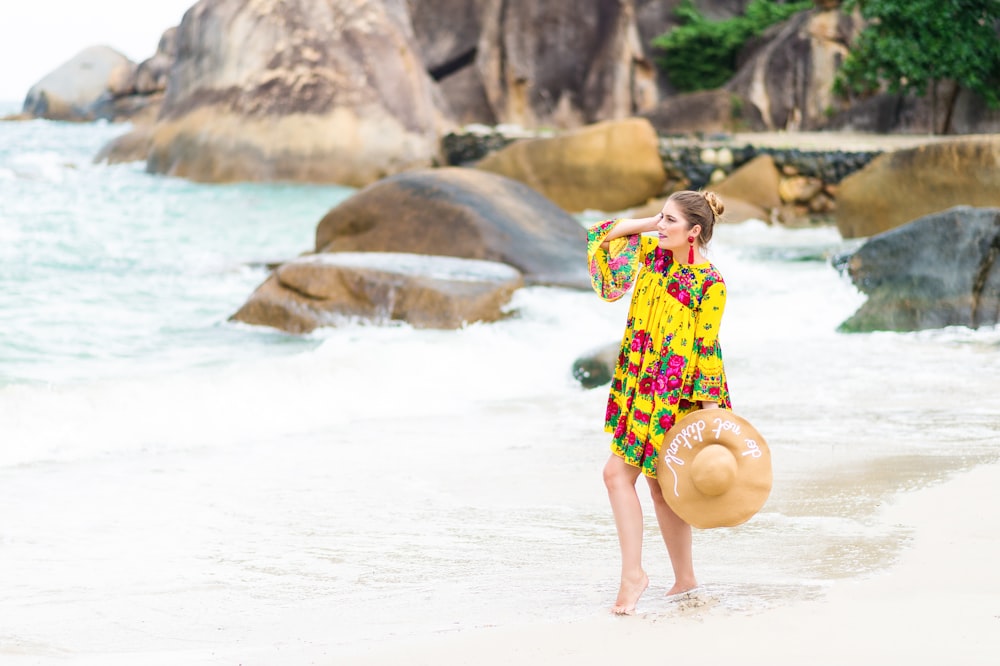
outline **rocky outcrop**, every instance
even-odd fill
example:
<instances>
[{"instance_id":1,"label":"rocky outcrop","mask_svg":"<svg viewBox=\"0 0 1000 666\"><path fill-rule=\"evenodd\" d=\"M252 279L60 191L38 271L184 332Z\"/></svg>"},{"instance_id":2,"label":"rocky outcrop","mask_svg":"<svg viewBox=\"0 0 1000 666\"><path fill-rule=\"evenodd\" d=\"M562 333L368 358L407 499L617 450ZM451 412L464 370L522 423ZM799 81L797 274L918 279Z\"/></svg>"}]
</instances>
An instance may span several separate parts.
<instances>
[{"instance_id":1,"label":"rocky outcrop","mask_svg":"<svg viewBox=\"0 0 1000 666\"><path fill-rule=\"evenodd\" d=\"M405 5L401 0L383 3L331 0L313 3L305 0L202 0L186 12L177 32L177 52L159 119L155 127L147 167L149 171L209 182L248 181L280 181L329 182L361 187L392 173L429 165L438 157L438 136L449 127L441 100L412 46L414 41Z\"/></svg>"},{"instance_id":2,"label":"rocky outcrop","mask_svg":"<svg viewBox=\"0 0 1000 666\"><path fill-rule=\"evenodd\" d=\"M930 98L884 92L857 98L852 98L842 103L840 109L829 118L824 128L834 131L863 132L886 134L947 134L949 110L958 91L955 86L947 83L940 86L942 90L936 117L932 118L932 103Z\"/></svg>"},{"instance_id":3,"label":"rocky outcrop","mask_svg":"<svg viewBox=\"0 0 1000 666\"><path fill-rule=\"evenodd\" d=\"M656 54L650 40L677 25L675 10L682 0L605 0L585 5L503 0L407 0L417 47L428 73L434 78L457 123L518 124L528 128L547 127L566 129L593 122L616 119L652 109L671 89L668 76L653 65ZM714 20L741 14L749 0L695 0L694 6Z\"/></svg>"},{"instance_id":4,"label":"rocky outcrop","mask_svg":"<svg viewBox=\"0 0 1000 666\"><path fill-rule=\"evenodd\" d=\"M665 99L652 110L640 115L650 121L659 134L713 134L766 129L758 108L737 93L721 90L709 90L677 95Z\"/></svg>"},{"instance_id":5,"label":"rocky outcrop","mask_svg":"<svg viewBox=\"0 0 1000 666\"><path fill-rule=\"evenodd\" d=\"M759 109L766 129L810 130L824 127L832 116L844 103L833 95L833 82L840 64L848 53L848 46L863 24L858 16L845 14L838 10L815 9L797 14L788 20L771 28L745 50L744 59L733 79L724 88L748 99Z\"/></svg>"},{"instance_id":6,"label":"rocky outcrop","mask_svg":"<svg viewBox=\"0 0 1000 666\"><path fill-rule=\"evenodd\" d=\"M135 94L146 95L165 92L170 70L177 56L178 31L176 26L170 28L163 33L153 56L139 64L136 71L133 89Z\"/></svg>"},{"instance_id":7,"label":"rocky outcrop","mask_svg":"<svg viewBox=\"0 0 1000 666\"><path fill-rule=\"evenodd\" d=\"M113 139L103 146L94 159L94 163L101 163L114 164L141 161L147 160L152 146L153 134L152 128L141 124L133 130Z\"/></svg>"},{"instance_id":8,"label":"rocky outcrop","mask_svg":"<svg viewBox=\"0 0 1000 666\"><path fill-rule=\"evenodd\" d=\"M760 155L736 170L721 182L707 186L710 190L714 191L727 201L731 198L739 200L769 212L781 205L781 199L779 194L780 174L771 155Z\"/></svg>"},{"instance_id":9,"label":"rocky outcrop","mask_svg":"<svg viewBox=\"0 0 1000 666\"><path fill-rule=\"evenodd\" d=\"M1000 206L1000 137L985 136L976 138L933 143L918 147L885 153L874 159L864 168L847 177L840 183L837 196L836 222L842 236L848 238L872 236L926 215L960 205L983 207Z\"/></svg>"},{"instance_id":10,"label":"rocky outcrop","mask_svg":"<svg viewBox=\"0 0 1000 666\"><path fill-rule=\"evenodd\" d=\"M230 148L242 157L233 161L224 154L238 139L219 127L240 124L246 108L267 108L266 97L285 100L282 108L317 106L312 102L338 97L333 106L347 109L348 117L366 117L356 109L372 100L405 126L401 107L410 105L409 118L420 118L418 135L428 127L426 113L431 107L443 123L516 124L530 129L565 128L645 114L663 134L737 130L838 128L883 132L993 132L1000 124L998 113L969 91L941 81L937 118L931 123L928 99L885 94L850 100L833 98L830 83L862 23L857 14L843 14L837 1L823 2L774 28L745 48L739 72L724 90L677 95L668 75L653 65L658 54L650 41L679 24L675 11L682 0L598 0L586 5L510 0L326 0L314 4L298 0L202 0L193 6L191 22L215 27L194 30L182 55L191 90L172 95L172 105L216 105L236 116L215 121L199 116L175 136L178 150L153 164L158 169L195 161L185 143L192 137L205 136L208 149L223 153L222 174L238 171L232 163L271 160L285 136L293 154L301 153L299 132L288 126L276 128L256 146ZM106 95L91 117L146 123L156 120L181 36L173 27L164 34L154 57L111 76ZM691 4L710 21L744 14L750 0L694 0ZM343 141L328 140L319 152L353 153L345 138L359 129L342 117L332 125ZM281 171L291 178L324 178L323 169L248 168L250 179ZM63 115L67 108L54 98L43 102L49 116ZM190 170L212 180L213 166ZM415 146L403 139L401 153L413 154ZM410 135L376 131L372 134L408 139ZM228 109L237 97L241 108Z\"/></svg>"},{"instance_id":11,"label":"rocky outcrop","mask_svg":"<svg viewBox=\"0 0 1000 666\"><path fill-rule=\"evenodd\" d=\"M412 171L390 177L361 190L330 211L316 227L316 252L364 251L399 252L462 257L502 262L518 268L528 285L551 285L590 289L585 256L586 234L580 223L542 195L519 182L479 170L453 167Z\"/></svg>"},{"instance_id":12,"label":"rocky outcrop","mask_svg":"<svg viewBox=\"0 0 1000 666\"><path fill-rule=\"evenodd\" d=\"M459 123L495 123L497 119L490 105L480 73L475 65L483 23L483 14L491 0L408 0L409 13L418 52L429 75L436 81L453 119Z\"/></svg>"},{"instance_id":13,"label":"rocky outcrop","mask_svg":"<svg viewBox=\"0 0 1000 666\"><path fill-rule=\"evenodd\" d=\"M617 119L652 109L670 91L669 78L654 66L655 51L650 41L677 24L675 10L682 0L602 0L582 6L572 3L541 3L528 0L406 0L418 54L458 123L517 124L528 128L549 127L564 129L599 121ZM712 19L726 18L742 13L750 0L694 0L694 6Z\"/></svg>"},{"instance_id":14,"label":"rocky outcrop","mask_svg":"<svg viewBox=\"0 0 1000 666\"><path fill-rule=\"evenodd\" d=\"M488 100L498 121L530 127L547 126L570 128L602 120L621 118L652 108L658 99L655 66L645 56L636 25L633 1L599 0L588 4L586 12L573 3L547 3L534 0L490 0L485 9L483 31L479 42L476 63Z\"/></svg>"},{"instance_id":15,"label":"rocky outcrop","mask_svg":"<svg viewBox=\"0 0 1000 666\"><path fill-rule=\"evenodd\" d=\"M24 103L22 113L30 117L67 121L92 121L99 117L96 108L110 87L130 76L135 66L127 57L107 46L93 46L85 49L42 79L29 90Z\"/></svg>"},{"instance_id":16,"label":"rocky outcrop","mask_svg":"<svg viewBox=\"0 0 1000 666\"><path fill-rule=\"evenodd\" d=\"M720 181L706 185L706 189L714 191L724 199L726 209L721 221L728 222L739 222L751 219L778 222L788 226L804 226L817 222L829 223L831 214L836 210L835 193L836 185L818 177L802 173L796 165L786 163L779 169L772 154L763 153L744 164Z\"/></svg>"},{"instance_id":17,"label":"rocky outcrop","mask_svg":"<svg viewBox=\"0 0 1000 666\"><path fill-rule=\"evenodd\" d=\"M975 328L1000 322L1000 208L974 208L962 206L918 219L905 225L874 236L842 263L856 286L869 297L860 309L841 326L842 330L851 332L881 330L917 330L955 325Z\"/></svg>"},{"instance_id":18,"label":"rocky outcrop","mask_svg":"<svg viewBox=\"0 0 1000 666\"><path fill-rule=\"evenodd\" d=\"M970 90L964 89L958 91L950 110L950 116L945 132L958 135L980 133L1000 133L1000 108L990 108L983 98Z\"/></svg>"},{"instance_id":19,"label":"rocky outcrop","mask_svg":"<svg viewBox=\"0 0 1000 666\"><path fill-rule=\"evenodd\" d=\"M96 116L112 121L127 121L137 124L151 124L157 119L163 102L170 70L177 56L177 27L172 27L163 33L154 55L124 73L111 84L96 106ZM125 161L120 155L115 161Z\"/></svg>"},{"instance_id":20,"label":"rocky outcrop","mask_svg":"<svg viewBox=\"0 0 1000 666\"><path fill-rule=\"evenodd\" d=\"M640 204L661 192L666 181L666 175L659 154L657 133L645 119L634 118L626 120L599 123L554 137L521 140L490 155L475 165L479 169L500 174L527 184L568 211L577 212L585 210L615 211Z\"/></svg>"},{"instance_id":21,"label":"rocky outcrop","mask_svg":"<svg viewBox=\"0 0 1000 666\"><path fill-rule=\"evenodd\" d=\"M403 320L416 328L455 329L468 323L500 319L512 293L523 284L519 272L507 265L476 260L389 253L333 253L303 257L279 266L230 319L246 323L273 327L292 333L307 333L315 329L357 319L379 324Z\"/></svg>"},{"instance_id":22,"label":"rocky outcrop","mask_svg":"<svg viewBox=\"0 0 1000 666\"><path fill-rule=\"evenodd\" d=\"M492 0L406 0L418 52L427 69L436 80L444 79L452 72L471 64L475 57L482 30L484 13Z\"/></svg>"},{"instance_id":23,"label":"rocky outcrop","mask_svg":"<svg viewBox=\"0 0 1000 666\"><path fill-rule=\"evenodd\" d=\"M572 373L574 377L585 388L593 388L610 383L614 375L614 370L621 347L621 342L614 342L592 350L582 355L575 360L572 366Z\"/></svg>"}]
</instances>

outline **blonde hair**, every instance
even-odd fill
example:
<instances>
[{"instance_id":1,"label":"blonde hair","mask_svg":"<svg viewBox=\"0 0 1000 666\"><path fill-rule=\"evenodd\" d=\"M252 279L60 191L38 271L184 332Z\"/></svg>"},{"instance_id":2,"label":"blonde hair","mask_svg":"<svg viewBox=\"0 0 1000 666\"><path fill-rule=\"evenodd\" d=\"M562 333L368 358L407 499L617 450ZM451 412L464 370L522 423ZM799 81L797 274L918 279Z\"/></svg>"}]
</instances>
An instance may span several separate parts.
<instances>
[{"instance_id":1,"label":"blonde hair","mask_svg":"<svg viewBox=\"0 0 1000 666\"><path fill-rule=\"evenodd\" d=\"M706 246L712 237L715 223L723 213L725 208L721 199L715 192L703 191L683 190L671 194L668 200L676 203L691 229L696 225L701 225L701 231L698 238L699 245Z\"/></svg>"}]
</instances>

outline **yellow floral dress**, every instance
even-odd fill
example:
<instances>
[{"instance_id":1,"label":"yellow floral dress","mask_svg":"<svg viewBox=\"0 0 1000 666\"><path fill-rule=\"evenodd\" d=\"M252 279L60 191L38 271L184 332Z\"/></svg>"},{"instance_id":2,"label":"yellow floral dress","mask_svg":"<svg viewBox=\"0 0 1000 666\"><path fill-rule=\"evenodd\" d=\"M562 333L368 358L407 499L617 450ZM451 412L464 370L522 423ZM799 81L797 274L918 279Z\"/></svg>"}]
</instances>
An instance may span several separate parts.
<instances>
[{"instance_id":1,"label":"yellow floral dress","mask_svg":"<svg viewBox=\"0 0 1000 666\"><path fill-rule=\"evenodd\" d=\"M656 461L665 433L683 416L700 407L700 401L713 401L723 408L731 408L718 334L726 299L726 289L722 276L711 263L689 265L674 261L671 252L658 247L658 238L634 235L610 241L610 250L604 250L600 246L617 221L612 219L595 225L588 231L588 259L592 285L602 299L616 301L635 286L607 405L604 429L612 434L611 450L629 464L640 468L647 477L656 478Z\"/></svg>"}]
</instances>

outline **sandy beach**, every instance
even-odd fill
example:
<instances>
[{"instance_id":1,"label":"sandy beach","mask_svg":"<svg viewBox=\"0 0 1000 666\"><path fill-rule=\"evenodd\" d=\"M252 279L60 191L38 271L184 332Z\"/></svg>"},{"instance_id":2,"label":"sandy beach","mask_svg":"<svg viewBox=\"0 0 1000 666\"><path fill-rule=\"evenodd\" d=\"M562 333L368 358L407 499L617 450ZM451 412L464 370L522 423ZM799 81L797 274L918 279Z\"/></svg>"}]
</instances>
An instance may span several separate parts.
<instances>
[{"instance_id":1,"label":"sandy beach","mask_svg":"<svg viewBox=\"0 0 1000 666\"><path fill-rule=\"evenodd\" d=\"M442 635L421 642L371 645L362 652L314 654L313 664L603 664L654 659L667 663L718 664L730 659L743 664L975 664L996 664L1000 650L1000 576L994 563L1000 552L1000 515L993 510L1000 481L1000 464L994 463L954 475L943 483L901 495L882 508L881 520L912 529L912 541L893 565L872 575L834 582L821 597L746 615L709 613L711 598L674 602L674 609L646 595L639 607L658 609L627 618L604 617L578 622L525 627L485 628ZM751 553L734 553L735 561Z\"/></svg>"},{"instance_id":2,"label":"sandy beach","mask_svg":"<svg viewBox=\"0 0 1000 666\"><path fill-rule=\"evenodd\" d=\"M600 664L653 659L671 663L863 664L993 664L1000 653L1000 596L995 568L1000 527L992 509L1000 476L997 442L1000 328L844 335L836 331L864 298L825 258L845 248L832 226L793 229L756 222L720 227L712 253L732 290L726 313L726 356L738 411L766 434L774 456L775 485L762 513L740 528L696 532L695 560L703 592L682 602L668 603L669 566L651 515L645 536L651 585L633 618L608 614L617 587L617 540L600 473L609 449L601 424L608 391L583 389L570 372L576 357L620 338L628 301L604 304L591 293L538 287L518 291L508 319L455 332L362 325L340 326L302 340L224 322L267 276L259 257L293 256L314 239L316 220L351 192L327 188L260 185L207 186L153 177L138 167L92 165L91 157L118 131L109 125L0 124L0 253L10 325L0 330L5 385L0 388L0 619L0 663L69 666L296 666L308 664ZM218 220L240 220L240 234Z\"/></svg>"}]
</instances>

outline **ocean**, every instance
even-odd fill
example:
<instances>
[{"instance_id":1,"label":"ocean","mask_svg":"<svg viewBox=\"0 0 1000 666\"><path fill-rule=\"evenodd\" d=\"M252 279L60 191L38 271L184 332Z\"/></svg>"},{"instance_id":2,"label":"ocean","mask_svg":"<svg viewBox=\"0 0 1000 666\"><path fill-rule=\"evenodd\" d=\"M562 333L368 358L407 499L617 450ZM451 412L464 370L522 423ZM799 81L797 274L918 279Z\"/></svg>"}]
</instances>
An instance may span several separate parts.
<instances>
[{"instance_id":1,"label":"ocean","mask_svg":"<svg viewBox=\"0 0 1000 666\"><path fill-rule=\"evenodd\" d=\"M142 164L94 165L93 155L126 125L0 122L0 662L15 664L295 664L314 654L346 655L369 644L492 627L605 617L618 589L618 542L600 475L610 438L602 429L607 387L583 389L570 373L574 358L620 339L628 303L603 303L593 293L538 286L517 291L504 320L445 332L356 322L299 336L228 321L267 274L267 265L311 250L317 222L354 191L344 187L273 184L204 185L145 173ZM879 575L908 547L912 527L880 520L880 508L898 496L998 458L1000 330L952 328L914 333L840 334L836 329L865 299L829 260L850 248L833 227L790 229L749 222L718 227L709 255L727 279L729 298L721 335L735 411L755 424L772 449L775 485L763 510L739 528L694 531L694 555L706 613L748 613L819 596L839 581ZM673 578L646 496L645 563L653 583L638 608L666 621L679 610L662 599Z\"/></svg>"}]
</instances>

